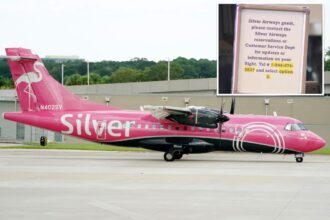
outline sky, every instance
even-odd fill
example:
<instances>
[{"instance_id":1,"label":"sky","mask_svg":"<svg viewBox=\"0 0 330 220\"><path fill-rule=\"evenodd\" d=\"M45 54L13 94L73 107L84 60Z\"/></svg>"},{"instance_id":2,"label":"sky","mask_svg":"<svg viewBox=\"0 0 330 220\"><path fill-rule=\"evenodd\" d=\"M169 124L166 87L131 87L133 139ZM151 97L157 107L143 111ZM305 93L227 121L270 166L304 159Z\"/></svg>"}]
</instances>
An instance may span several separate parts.
<instances>
[{"instance_id":1,"label":"sky","mask_svg":"<svg viewBox=\"0 0 330 220\"><path fill-rule=\"evenodd\" d=\"M217 60L217 3L261 3L261 1L246 0L244 1L220 0L108 0L11 0L1 2L0 9L0 16L2 33L0 43L0 54L4 54L4 47L22 47L29 48L42 57L46 55L77 55L90 61L107 60L128 60L135 57L141 57L156 61L161 60L173 59L179 56L190 58L204 58ZM330 47L330 13L325 15L325 47ZM284 3L322 3L322 0L291 0ZM324 0L325 12L330 12L330 0ZM263 0L262 3L277 3L273 0Z\"/></svg>"}]
</instances>

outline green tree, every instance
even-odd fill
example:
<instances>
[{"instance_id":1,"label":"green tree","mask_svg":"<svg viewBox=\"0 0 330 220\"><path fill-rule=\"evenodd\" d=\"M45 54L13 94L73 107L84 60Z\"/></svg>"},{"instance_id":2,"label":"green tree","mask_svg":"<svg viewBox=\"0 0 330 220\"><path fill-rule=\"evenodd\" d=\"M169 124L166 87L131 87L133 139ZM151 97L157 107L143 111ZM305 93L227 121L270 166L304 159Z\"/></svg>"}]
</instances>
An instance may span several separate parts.
<instances>
[{"instance_id":1,"label":"green tree","mask_svg":"<svg viewBox=\"0 0 330 220\"><path fill-rule=\"evenodd\" d=\"M168 74L168 65L167 61L159 61L158 63L152 66L145 69L143 73L143 81L154 81L167 80ZM184 76L184 70L179 65L175 63L171 63L170 70L170 78L171 80L182 79Z\"/></svg>"},{"instance_id":2,"label":"green tree","mask_svg":"<svg viewBox=\"0 0 330 220\"><path fill-rule=\"evenodd\" d=\"M326 71L330 71L330 46L327 51L325 56L324 69Z\"/></svg>"},{"instance_id":3,"label":"green tree","mask_svg":"<svg viewBox=\"0 0 330 220\"><path fill-rule=\"evenodd\" d=\"M143 81L155 81L166 80L167 76L167 64L165 61L161 61L156 64L150 67L145 68L145 69L143 72Z\"/></svg>"},{"instance_id":4,"label":"green tree","mask_svg":"<svg viewBox=\"0 0 330 220\"><path fill-rule=\"evenodd\" d=\"M83 75L82 77L81 75L77 73L75 74L74 74L70 76L65 76L65 85L83 85L84 83Z\"/></svg>"},{"instance_id":5,"label":"green tree","mask_svg":"<svg viewBox=\"0 0 330 220\"><path fill-rule=\"evenodd\" d=\"M52 60L44 59L46 60L43 60L45 66L49 73L50 74L59 82L61 82L61 63L58 63ZM68 74L65 75L68 76Z\"/></svg>"},{"instance_id":6,"label":"green tree","mask_svg":"<svg viewBox=\"0 0 330 220\"><path fill-rule=\"evenodd\" d=\"M90 73L90 78L89 83L92 84L101 84L102 82L102 78L99 74L95 73Z\"/></svg>"},{"instance_id":7,"label":"green tree","mask_svg":"<svg viewBox=\"0 0 330 220\"><path fill-rule=\"evenodd\" d=\"M113 72L113 73L110 77L110 82L115 83L132 82L142 81L141 80L142 76L142 72L140 70L124 67L122 67L117 70Z\"/></svg>"},{"instance_id":8,"label":"green tree","mask_svg":"<svg viewBox=\"0 0 330 220\"><path fill-rule=\"evenodd\" d=\"M167 61L160 61L158 62L150 61L144 58L134 58L128 61L112 61L90 62L89 65L91 74L90 77L90 84L109 83L147 81L167 80ZM198 60L193 58L189 59L183 57L179 57L171 61L171 80L179 79L202 78L216 77L216 63L214 60L200 59ZM65 68L64 66L65 84L68 85L83 85L87 84L87 63L82 60L73 60L64 62ZM0 59L0 76L2 76L0 84L0 88L13 88L13 83L8 64L6 59ZM45 59L43 61L49 73L57 80L61 83L61 69L62 63L59 63L53 60ZM328 49L325 64L325 69L330 71L330 51Z\"/></svg>"},{"instance_id":9,"label":"green tree","mask_svg":"<svg viewBox=\"0 0 330 220\"><path fill-rule=\"evenodd\" d=\"M103 75L101 79L103 84L110 83L111 81L110 76L106 75L104 77Z\"/></svg>"},{"instance_id":10,"label":"green tree","mask_svg":"<svg viewBox=\"0 0 330 220\"><path fill-rule=\"evenodd\" d=\"M198 64L200 72L199 77L200 78L211 78L216 77L216 66L217 68L216 62L215 60L211 60L211 61L207 59L200 59L199 61L198 59Z\"/></svg>"},{"instance_id":11,"label":"green tree","mask_svg":"<svg viewBox=\"0 0 330 220\"><path fill-rule=\"evenodd\" d=\"M14 88L14 85L12 80L10 79L12 78L7 78L3 76L0 76L0 88L3 89L7 89Z\"/></svg>"}]
</instances>

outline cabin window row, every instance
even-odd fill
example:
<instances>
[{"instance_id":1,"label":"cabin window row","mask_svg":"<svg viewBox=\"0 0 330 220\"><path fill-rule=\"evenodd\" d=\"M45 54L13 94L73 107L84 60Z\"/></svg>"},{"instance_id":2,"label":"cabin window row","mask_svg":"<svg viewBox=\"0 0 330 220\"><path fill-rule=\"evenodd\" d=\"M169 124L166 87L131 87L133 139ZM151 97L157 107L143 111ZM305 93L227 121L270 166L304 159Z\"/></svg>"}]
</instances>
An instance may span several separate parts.
<instances>
[{"instance_id":1,"label":"cabin window row","mask_svg":"<svg viewBox=\"0 0 330 220\"><path fill-rule=\"evenodd\" d=\"M217 128L213 128L215 129L198 127L191 126L188 130L188 126L182 126L166 125L148 124L144 124L138 123L140 124L136 124L137 129L157 129L164 130L162 129L173 130L182 130L189 131L187 130L194 131L204 131L211 132L209 131L219 132L219 129ZM229 130L230 133L237 133L238 134L242 132L242 128L237 128L235 132L235 128L234 127L230 127ZM222 132L226 132L227 131L226 127L222 127ZM130 123L130 127L132 127L135 125L131 124Z\"/></svg>"}]
</instances>

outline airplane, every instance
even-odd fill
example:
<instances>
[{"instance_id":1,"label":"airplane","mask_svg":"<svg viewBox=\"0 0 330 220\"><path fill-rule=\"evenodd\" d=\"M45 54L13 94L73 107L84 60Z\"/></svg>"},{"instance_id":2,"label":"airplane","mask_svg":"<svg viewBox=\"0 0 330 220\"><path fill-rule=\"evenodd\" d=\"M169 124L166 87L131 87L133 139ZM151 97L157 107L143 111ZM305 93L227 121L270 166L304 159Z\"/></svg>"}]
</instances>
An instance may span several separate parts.
<instances>
[{"instance_id":1,"label":"airplane","mask_svg":"<svg viewBox=\"0 0 330 220\"><path fill-rule=\"evenodd\" d=\"M223 103L220 110L197 106L180 107L144 105L138 110L124 110L117 107L99 104L84 100L72 93L54 79L48 72L39 56L32 53L30 49L18 48L7 48L6 53L22 112L7 112L2 115L4 119L37 127L99 143L120 146L137 147L164 152L164 161L180 160L185 154L204 153L217 151L257 152L261 153L294 154L297 163L303 162L304 153L322 148L326 143L323 139L311 131L307 130L302 122L296 119L289 117L235 114L235 99L233 99L229 113L223 113ZM46 145L46 137L40 137L40 145Z\"/></svg>"}]
</instances>

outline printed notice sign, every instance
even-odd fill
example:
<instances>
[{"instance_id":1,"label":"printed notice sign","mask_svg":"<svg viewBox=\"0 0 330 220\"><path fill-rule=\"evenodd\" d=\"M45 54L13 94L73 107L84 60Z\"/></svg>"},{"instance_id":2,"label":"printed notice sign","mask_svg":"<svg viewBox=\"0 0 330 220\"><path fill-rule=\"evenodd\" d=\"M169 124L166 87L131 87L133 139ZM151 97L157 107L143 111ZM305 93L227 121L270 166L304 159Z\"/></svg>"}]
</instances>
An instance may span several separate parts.
<instances>
[{"instance_id":1,"label":"printed notice sign","mask_svg":"<svg viewBox=\"0 0 330 220\"><path fill-rule=\"evenodd\" d=\"M233 76L233 93L240 94L264 94L283 95L288 94L293 95L305 93L307 44L308 36L309 8L296 6L252 5L237 5L236 21L234 65Z\"/></svg>"}]
</instances>

